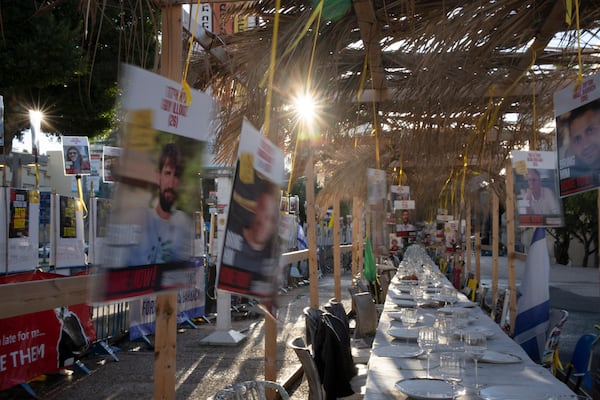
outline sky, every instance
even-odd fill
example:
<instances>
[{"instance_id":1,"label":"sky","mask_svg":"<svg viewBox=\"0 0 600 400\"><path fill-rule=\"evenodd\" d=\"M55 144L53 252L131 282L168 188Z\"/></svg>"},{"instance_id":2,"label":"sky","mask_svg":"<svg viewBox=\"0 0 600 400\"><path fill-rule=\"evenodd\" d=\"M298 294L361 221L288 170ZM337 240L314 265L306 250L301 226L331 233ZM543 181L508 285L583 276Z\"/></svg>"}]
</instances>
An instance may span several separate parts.
<instances>
[{"instance_id":1,"label":"sky","mask_svg":"<svg viewBox=\"0 0 600 400\"><path fill-rule=\"evenodd\" d=\"M58 150L62 151L62 144L56 136L50 136L46 134L42 133L39 138L40 155L48 153L46 151ZM25 130L23 136L23 141L16 138L13 139L13 152L25 152L30 153L32 152L31 143L31 135L30 130Z\"/></svg>"}]
</instances>

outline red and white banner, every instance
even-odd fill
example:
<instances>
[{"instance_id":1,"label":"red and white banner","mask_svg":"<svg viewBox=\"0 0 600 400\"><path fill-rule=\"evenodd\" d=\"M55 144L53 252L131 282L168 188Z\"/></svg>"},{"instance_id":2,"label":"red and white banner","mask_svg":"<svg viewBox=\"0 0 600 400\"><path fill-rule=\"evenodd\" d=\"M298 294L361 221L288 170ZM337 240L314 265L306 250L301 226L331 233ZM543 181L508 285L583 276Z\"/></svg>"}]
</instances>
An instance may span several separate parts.
<instances>
[{"instance_id":1,"label":"red and white banner","mask_svg":"<svg viewBox=\"0 0 600 400\"><path fill-rule=\"evenodd\" d=\"M51 372L73 364L78 354L85 350L95 339L95 332L91 317L90 304L78 304L4 319L0 319L0 391L20 384L40 375ZM39 272L29 272L0 277L0 284L52 279L62 279L63 275Z\"/></svg>"}]
</instances>

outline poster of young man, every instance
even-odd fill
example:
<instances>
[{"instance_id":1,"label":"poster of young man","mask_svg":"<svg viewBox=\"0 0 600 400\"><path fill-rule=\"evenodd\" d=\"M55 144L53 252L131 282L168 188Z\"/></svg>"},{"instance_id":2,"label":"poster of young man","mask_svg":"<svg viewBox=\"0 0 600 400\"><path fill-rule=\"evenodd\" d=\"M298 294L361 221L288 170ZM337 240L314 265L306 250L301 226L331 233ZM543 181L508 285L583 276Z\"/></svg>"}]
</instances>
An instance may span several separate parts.
<instances>
[{"instance_id":1,"label":"poster of young man","mask_svg":"<svg viewBox=\"0 0 600 400\"><path fill-rule=\"evenodd\" d=\"M514 190L516 199L518 224L522 227L555 227L562 226L564 222L562 211L562 203L558 195L558 182L556 172L556 156L555 152L539 151L511 151L514 182Z\"/></svg>"},{"instance_id":2,"label":"poster of young man","mask_svg":"<svg viewBox=\"0 0 600 400\"><path fill-rule=\"evenodd\" d=\"M90 152L88 138L84 136L83 137L77 136L62 136L65 173L65 175L87 175L91 174Z\"/></svg>"},{"instance_id":3,"label":"poster of young man","mask_svg":"<svg viewBox=\"0 0 600 400\"><path fill-rule=\"evenodd\" d=\"M221 254L217 288L263 299L270 298L276 293L280 251L279 240L279 226L280 186L283 182L284 160L283 152L245 122L240 141L237 164L234 178L222 253Z\"/></svg>"},{"instance_id":4,"label":"poster of young man","mask_svg":"<svg viewBox=\"0 0 600 400\"><path fill-rule=\"evenodd\" d=\"M590 190L600 186L600 74L586 78L575 90L575 83L555 93L554 98L554 107L556 122L558 164L560 184L560 196L562 197Z\"/></svg>"},{"instance_id":5,"label":"poster of young man","mask_svg":"<svg viewBox=\"0 0 600 400\"><path fill-rule=\"evenodd\" d=\"M124 125L122 131L122 149L117 172L119 180L113 191L111 214L103 251L102 268L104 284L99 293L100 299L111 300L141 296L160 291L174 290L189 286L188 271L193 268L192 258L195 235L193 215L201 206L197 195L200 191L198 174L202 172L202 157L204 144L210 133L213 104L211 96L193 90L189 99L179 83L138 68L126 66L123 87L124 94L123 105Z\"/></svg>"},{"instance_id":6,"label":"poster of young man","mask_svg":"<svg viewBox=\"0 0 600 400\"><path fill-rule=\"evenodd\" d=\"M121 148L117 147L107 146L103 146L102 159L102 176L104 182L115 182L116 180L115 173L118 169L118 165L121 152Z\"/></svg>"}]
</instances>

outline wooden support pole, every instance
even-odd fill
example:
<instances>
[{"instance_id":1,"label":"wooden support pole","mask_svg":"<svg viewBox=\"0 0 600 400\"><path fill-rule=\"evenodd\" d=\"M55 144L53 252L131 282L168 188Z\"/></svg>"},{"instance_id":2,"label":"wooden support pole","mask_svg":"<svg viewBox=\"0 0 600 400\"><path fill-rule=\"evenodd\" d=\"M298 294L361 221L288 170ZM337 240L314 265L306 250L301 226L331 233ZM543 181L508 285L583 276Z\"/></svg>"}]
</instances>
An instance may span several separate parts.
<instances>
[{"instance_id":1,"label":"wooden support pole","mask_svg":"<svg viewBox=\"0 0 600 400\"><path fill-rule=\"evenodd\" d=\"M340 203L339 199L335 199L333 206L333 211L332 218L334 218L333 225L333 252L334 274L334 289L335 297L338 301L342 301L341 284L341 270L340 227Z\"/></svg>"},{"instance_id":2,"label":"wooden support pole","mask_svg":"<svg viewBox=\"0 0 600 400\"><path fill-rule=\"evenodd\" d=\"M361 233L362 215L360 205L360 201L356 195L353 199L352 216L352 273L355 277L359 272L359 266L362 266L362 256L361 249L362 238Z\"/></svg>"},{"instance_id":3,"label":"wooden support pole","mask_svg":"<svg viewBox=\"0 0 600 400\"><path fill-rule=\"evenodd\" d=\"M315 201L314 178L314 170L312 149L309 148L309 154L306 169L306 191L307 211L306 209L308 228L308 237L309 263L310 307L319 308L318 277L316 229Z\"/></svg>"},{"instance_id":4,"label":"wooden support pole","mask_svg":"<svg viewBox=\"0 0 600 400\"><path fill-rule=\"evenodd\" d=\"M480 212L480 203L479 192L477 192L474 203L475 215L475 230L474 234L475 238L475 251L476 255L475 258L476 268L475 266L476 274L476 278L479 283L481 280L481 235Z\"/></svg>"},{"instance_id":5,"label":"wooden support pole","mask_svg":"<svg viewBox=\"0 0 600 400\"><path fill-rule=\"evenodd\" d=\"M496 239L499 235L499 198L496 192L492 191L492 226L493 243L497 243L497 239ZM493 251L492 268L492 293L493 305L496 302L498 293L498 249L496 246Z\"/></svg>"},{"instance_id":6,"label":"wooden support pole","mask_svg":"<svg viewBox=\"0 0 600 400\"><path fill-rule=\"evenodd\" d=\"M516 289L515 256L515 252L514 248L515 242L515 230L514 207L514 181L511 162L508 159L506 166L506 213L507 235L508 267L508 275L510 294L510 330L511 336L514 332L514 323L516 319L517 304ZM494 250L497 251L499 244L499 240L494 242Z\"/></svg>"},{"instance_id":7,"label":"wooden support pole","mask_svg":"<svg viewBox=\"0 0 600 400\"><path fill-rule=\"evenodd\" d=\"M471 257L472 253L471 230L472 230L471 219L471 203L470 198L466 198L466 221L465 234L466 238L465 255L466 268L469 273L472 272L472 261ZM478 282L480 279L478 275L476 278Z\"/></svg>"},{"instance_id":8,"label":"wooden support pole","mask_svg":"<svg viewBox=\"0 0 600 400\"><path fill-rule=\"evenodd\" d=\"M177 322L177 293L158 294L156 301L156 327L154 357L154 400L175 400L176 346ZM182 6L178 4L171 4L162 6L162 26L163 30L162 41L161 74L170 79L177 81L181 80L182 72L182 25L181 21L182 15Z\"/></svg>"}]
</instances>

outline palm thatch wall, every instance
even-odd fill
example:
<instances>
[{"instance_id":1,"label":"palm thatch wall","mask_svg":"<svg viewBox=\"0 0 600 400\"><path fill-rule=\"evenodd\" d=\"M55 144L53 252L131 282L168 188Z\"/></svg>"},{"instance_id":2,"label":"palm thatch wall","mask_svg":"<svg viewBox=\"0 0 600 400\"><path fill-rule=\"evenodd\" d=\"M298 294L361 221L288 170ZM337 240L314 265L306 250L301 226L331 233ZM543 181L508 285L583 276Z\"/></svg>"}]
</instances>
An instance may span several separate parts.
<instances>
[{"instance_id":1,"label":"palm thatch wall","mask_svg":"<svg viewBox=\"0 0 600 400\"><path fill-rule=\"evenodd\" d=\"M576 2L571 25L566 24L566 2L550 0L444 0L440 1L398 0L326 0L321 12L318 1L281 0L273 85L273 98L269 137L288 152L296 155L292 178L303 175L308 145L292 105L294 96L306 91L314 95L319 105L318 138L310 143L316 154L316 170L325 180L325 188L318 197L323 204L366 194L366 167L379 168L388 171L389 183L410 185L412 198L416 200L420 218L425 218L440 205L451 208L487 182L503 197L503 180L500 174L511 149L527 145L540 150L554 149L553 112L553 93L577 79L579 70L583 76L597 73L599 56L600 0ZM267 84L274 32L276 2L271 0L227 2L227 18L255 16L259 24L253 29L229 35L219 35L217 44L226 50L226 57L217 58L202 49L194 53L188 81L201 90L210 86L219 99L221 107L216 146L219 163L232 164L235 157L242 118L246 117L259 128L264 124Z\"/></svg>"}]
</instances>

